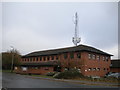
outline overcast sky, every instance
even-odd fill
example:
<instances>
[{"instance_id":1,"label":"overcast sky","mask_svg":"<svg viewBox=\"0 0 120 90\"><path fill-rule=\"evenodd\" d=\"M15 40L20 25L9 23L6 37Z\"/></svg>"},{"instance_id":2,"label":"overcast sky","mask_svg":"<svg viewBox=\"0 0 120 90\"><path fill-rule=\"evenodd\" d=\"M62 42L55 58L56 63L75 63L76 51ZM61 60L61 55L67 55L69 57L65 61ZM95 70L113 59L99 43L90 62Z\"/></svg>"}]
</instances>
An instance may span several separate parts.
<instances>
[{"instance_id":1,"label":"overcast sky","mask_svg":"<svg viewBox=\"0 0 120 90\"><path fill-rule=\"evenodd\" d=\"M2 51L5 51L10 50L10 46L12 46L19 51L22 55L35 51L39 51L49 49L61 48L65 47L74 46L72 42L72 38L74 35L74 28L73 17L76 11L77 13L78 11L79 19L79 36L80 36L82 40L80 44L82 44L94 47L114 55L112 58L114 59L118 58L118 3L112 2L111 3L105 2L101 3L99 2L97 3L93 2L87 3L89 2L71 3L54 3L52 2L48 3L44 3L38 2L40 3L28 2L21 2L15 3L13 2L9 3L7 2L2 4L2 15L3 23L2 21L3 26L2 39Z\"/></svg>"}]
</instances>

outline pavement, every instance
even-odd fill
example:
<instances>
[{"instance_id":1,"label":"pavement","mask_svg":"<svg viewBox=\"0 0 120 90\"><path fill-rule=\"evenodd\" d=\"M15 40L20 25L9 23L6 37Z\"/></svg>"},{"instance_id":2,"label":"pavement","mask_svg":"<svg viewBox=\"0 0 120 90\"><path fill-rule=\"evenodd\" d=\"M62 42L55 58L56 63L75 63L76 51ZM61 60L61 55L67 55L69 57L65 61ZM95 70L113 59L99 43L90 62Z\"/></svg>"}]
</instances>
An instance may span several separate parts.
<instances>
[{"instance_id":1,"label":"pavement","mask_svg":"<svg viewBox=\"0 0 120 90\"><path fill-rule=\"evenodd\" d=\"M84 81L74 80L58 79L46 78L33 76L23 75L11 73L3 73L2 76L3 74L2 79L2 87L5 88L119 88L118 85L119 84L111 83L106 83L96 82Z\"/></svg>"}]
</instances>

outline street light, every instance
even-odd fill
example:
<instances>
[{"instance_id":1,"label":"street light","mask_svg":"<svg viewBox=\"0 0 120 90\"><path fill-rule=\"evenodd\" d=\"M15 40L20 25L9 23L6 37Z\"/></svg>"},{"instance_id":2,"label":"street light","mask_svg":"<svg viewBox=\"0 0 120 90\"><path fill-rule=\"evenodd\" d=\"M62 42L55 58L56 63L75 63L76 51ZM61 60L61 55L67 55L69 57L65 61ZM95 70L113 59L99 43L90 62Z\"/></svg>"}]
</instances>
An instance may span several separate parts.
<instances>
[{"instance_id":1,"label":"street light","mask_svg":"<svg viewBox=\"0 0 120 90\"><path fill-rule=\"evenodd\" d=\"M14 52L14 47L13 46L9 46L12 48L12 59L11 68L11 72L13 72L13 68L14 58L14 54L13 50Z\"/></svg>"}]
</instances>

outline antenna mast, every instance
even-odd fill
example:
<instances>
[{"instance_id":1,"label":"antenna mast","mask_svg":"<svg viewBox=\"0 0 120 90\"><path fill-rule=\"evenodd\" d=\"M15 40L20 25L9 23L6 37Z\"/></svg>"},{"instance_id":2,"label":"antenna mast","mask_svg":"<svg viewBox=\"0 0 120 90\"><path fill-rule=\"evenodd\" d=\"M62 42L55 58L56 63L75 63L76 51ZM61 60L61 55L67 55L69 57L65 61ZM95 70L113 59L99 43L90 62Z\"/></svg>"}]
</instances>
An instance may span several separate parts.
<instances>
[{"instance_id":1,"label":"antenna mast","mask_svg":"<svg viewBox=\"0 0 120 90\"><path fill-rule=\"evenodd\" d=\"M76 11L75 16L75 21L74 19L75 28L75 34L73 38L72 37L72 42L73 42L76 47L79 42L80 44L81 38L79 38L78 33L78 16Z\"/></svg>"}]
</instances>

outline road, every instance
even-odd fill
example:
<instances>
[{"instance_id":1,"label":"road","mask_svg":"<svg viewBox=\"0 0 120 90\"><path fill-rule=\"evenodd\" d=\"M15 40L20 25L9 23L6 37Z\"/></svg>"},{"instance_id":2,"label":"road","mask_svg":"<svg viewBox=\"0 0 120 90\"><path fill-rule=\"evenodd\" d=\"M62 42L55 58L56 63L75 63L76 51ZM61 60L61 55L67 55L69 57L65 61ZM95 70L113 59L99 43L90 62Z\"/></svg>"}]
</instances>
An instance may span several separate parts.
<instances>
[{"instance_id":1,"label":"road","mask_svg":"<svg viewBox=\"0 0 120 90\"><path fill-rule=\"evenodd\" d=\"M48 80L40 79L29 77L25 75L14 74L10 73L3 73L2 76L3 74L2 79L2 87L5 88L112 88L109 86L110 87L106 86L88 85L84 85L75 83L65 82L60 81Z\"/></svg>"}]
</instances>

